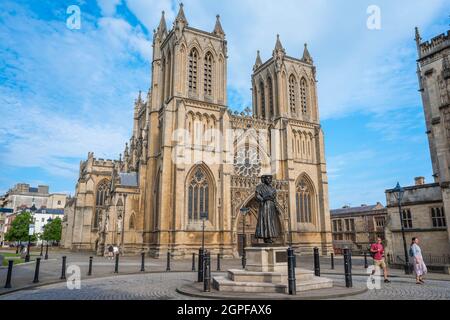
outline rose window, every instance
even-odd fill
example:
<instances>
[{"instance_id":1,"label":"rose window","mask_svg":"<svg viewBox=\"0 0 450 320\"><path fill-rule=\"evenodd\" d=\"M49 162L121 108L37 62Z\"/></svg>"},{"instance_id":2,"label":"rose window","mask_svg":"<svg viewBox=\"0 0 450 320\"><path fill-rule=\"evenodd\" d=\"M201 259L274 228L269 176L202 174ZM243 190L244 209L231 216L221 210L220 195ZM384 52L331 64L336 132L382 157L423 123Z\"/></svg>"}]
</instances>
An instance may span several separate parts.
<instances>
[{"instance_id":1,"label":"rose window","mask_svg":"<svg viewBox=\"0 0 450 320\"><path fill-rule=\"evenodd\" d=\"M261 162L259 154L257 149L252 147L248 148L243 148L238 150L235 156L234 162L235 174L242 176L258 176L261 171Z\"/></svg>"}]
</instances>

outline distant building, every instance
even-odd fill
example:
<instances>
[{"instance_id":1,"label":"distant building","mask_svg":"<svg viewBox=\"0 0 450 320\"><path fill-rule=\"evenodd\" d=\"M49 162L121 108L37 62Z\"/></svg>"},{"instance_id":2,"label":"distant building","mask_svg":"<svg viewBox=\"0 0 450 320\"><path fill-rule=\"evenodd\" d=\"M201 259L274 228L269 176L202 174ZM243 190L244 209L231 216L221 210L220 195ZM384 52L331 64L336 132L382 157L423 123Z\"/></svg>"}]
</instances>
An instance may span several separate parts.
<instances>
[{"instance_id":1,"label":"distant building","mask_svg":"<svg viewBox=\"0 0 450 320\"><path fill-rule=\"evenodd\" d=\"M330 211L331 216L332 228L333 245L335 252L339 252L344 248L350 248L354 250L365 250L370 244L375 242L377 237L385 238L384 233L385 222L387 213L386 208L379 202L374 205L362 205L358 207L352 207L346 206L340 209L335 209Z\"/></svg>"},{"instance_id":2,"label":"distant building","mask_svg":"<svg viewBox=\"0 0 450 320\"><path fill-rule=\"evenodd\" d=\"M0 209L0 246L2 246L4 241L5 226L6 218L6 212L2 212Z\"/></svg>"},{"instance_id":3,"label":"distant building","mask_svg":"<svg viewBox=\"0 0 450 320\"><path fill-rule=\"evenodd\" d=\"M404 193L402 201L402 217L400 218L398 205L398 201L392 190L386 190L387 207L388 215L388 222L386 230L387 250L392 256L395 261L404 261L404 251L400 220L404 228L407 247L408 249L412 238L417 236L421 240L420 245L425 257L433 256L437 257L441 257L450 253L450 248L448 240L448 230L444 207L442 199L442 192L439 183L425 184L424 177L417 177L415 186L404 187Z\"/></svg>"}]
</instances>

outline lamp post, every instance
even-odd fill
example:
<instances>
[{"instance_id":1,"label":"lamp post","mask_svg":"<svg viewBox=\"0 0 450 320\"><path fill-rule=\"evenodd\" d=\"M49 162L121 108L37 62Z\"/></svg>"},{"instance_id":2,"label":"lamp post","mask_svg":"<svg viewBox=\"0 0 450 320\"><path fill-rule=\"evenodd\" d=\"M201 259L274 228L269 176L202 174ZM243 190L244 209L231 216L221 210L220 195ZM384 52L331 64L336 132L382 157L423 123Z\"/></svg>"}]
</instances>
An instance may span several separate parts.
<instances>
[{"instance_id":1,"label":"lamp post","mask_svg":"<svg viewBox=\"0 0 450 320\"><path fill-rule=\"evenodd\" d=\"M203 282L204 278L204 263L205 251L204 247L205 241L204 237L205 229L205 222L208 217L208 212L200 212L200 218L202 221L202 241L201 248L199 249L198 270L198 282Z\"/></svg>"},{"instance_id":2,"label":"lamp post","mask_svg":"<svg viewBox=\"0 0 450 320\"><path fill-rule=\"evenodd\" d=\"M245 231L246 219L246 215L248 214L249 210L248 208L244 207L240 209L240 210L243 217L243 237L242 260L242 266L244 270L246 266L246 235Z\"/></svg>"},{"instance_id":3,"label":"lamp post","mask_svg":"<svg viewBox=\"0 0 450 320\"><path fill-rule=\"evenodd\" d=\"M409 259L407 251L407 246L405 237L405 233L403 221L402 216L402 209L401 204L403 197L404 193L404 189L400 186L399 181L396 186L393 190L393 193L397 200L400 222L402 236L405 260L404 268L405 274L410 274L409 267Z\"/></svg>"},{"instance_id":4,"label":"lamp post","mask_svg":"<svg viewBox=\"0 0 450 320\"><path fill-rule=\"evenodd\" d=\"M31 237L34 233L34 224L29 224L28 241L27 249L27 253L25 257L25 262L29 262L30 260L30 249Z\"/></svg>"}]
</instances>

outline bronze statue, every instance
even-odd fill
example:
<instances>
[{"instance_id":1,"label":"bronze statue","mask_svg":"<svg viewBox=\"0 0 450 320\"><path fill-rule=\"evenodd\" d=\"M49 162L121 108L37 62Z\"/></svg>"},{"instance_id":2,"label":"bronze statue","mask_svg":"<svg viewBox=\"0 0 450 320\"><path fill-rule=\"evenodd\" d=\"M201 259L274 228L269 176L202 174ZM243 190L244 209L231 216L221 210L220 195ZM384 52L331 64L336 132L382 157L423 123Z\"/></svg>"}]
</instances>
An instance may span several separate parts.
<instances>
[{"instance_id":1,"label":"bronze statue","mask_svg":"<svg viewBox=\"0 0 450 320\"><path fill-rule=\"evenodd\" d=\"M271 185L272 181L272 175L265 175L261 177L262 183L257 186L255 194L256 198L260 205L259 208L258 218L255 236L258 239L263 239L265 243L273 243L275 239L281 235L281 229L280 222L278 218L279 211L276 204L276 189Z\"/></svg>"}]
</instances>

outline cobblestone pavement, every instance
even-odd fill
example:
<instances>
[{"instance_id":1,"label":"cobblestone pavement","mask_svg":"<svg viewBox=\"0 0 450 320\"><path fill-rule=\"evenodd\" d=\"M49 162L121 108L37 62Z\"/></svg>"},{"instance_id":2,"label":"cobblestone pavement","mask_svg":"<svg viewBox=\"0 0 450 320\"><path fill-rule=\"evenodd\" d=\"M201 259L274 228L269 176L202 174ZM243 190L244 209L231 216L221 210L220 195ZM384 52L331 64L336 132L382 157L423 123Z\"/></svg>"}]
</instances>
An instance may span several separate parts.
<instances>
[{"instance_id":1,"label":"cobblestone pavement","mask_svg":"<svg viewBox=\"0 0 450 320\"><path fill-rule=\"evenodd\" d=\"M196 278L196 273L186 273L175 272L171 273L159 273L136 275L120 275L111 277L83 280L80 289L69 290L64 282L15 292L0 296L0 300L20 300L24 299L37 300L64 300L68 299L87 300L116 300L133 299L138 300L142 299L149 300L193 299L177 293L176 288L188 283L192 283ZM371 290L359 295L341 298L339 299L360 300L435 300L450 299L450 281L428 280L425 285L416 285L414 279L396 278L389 284L382 284L380 290ZM355 286L364 286L368 277L356 276L352 278ZM330 277L337 283L343 284L343 277L332 275Z\"/></svg>"}]
</instances>

